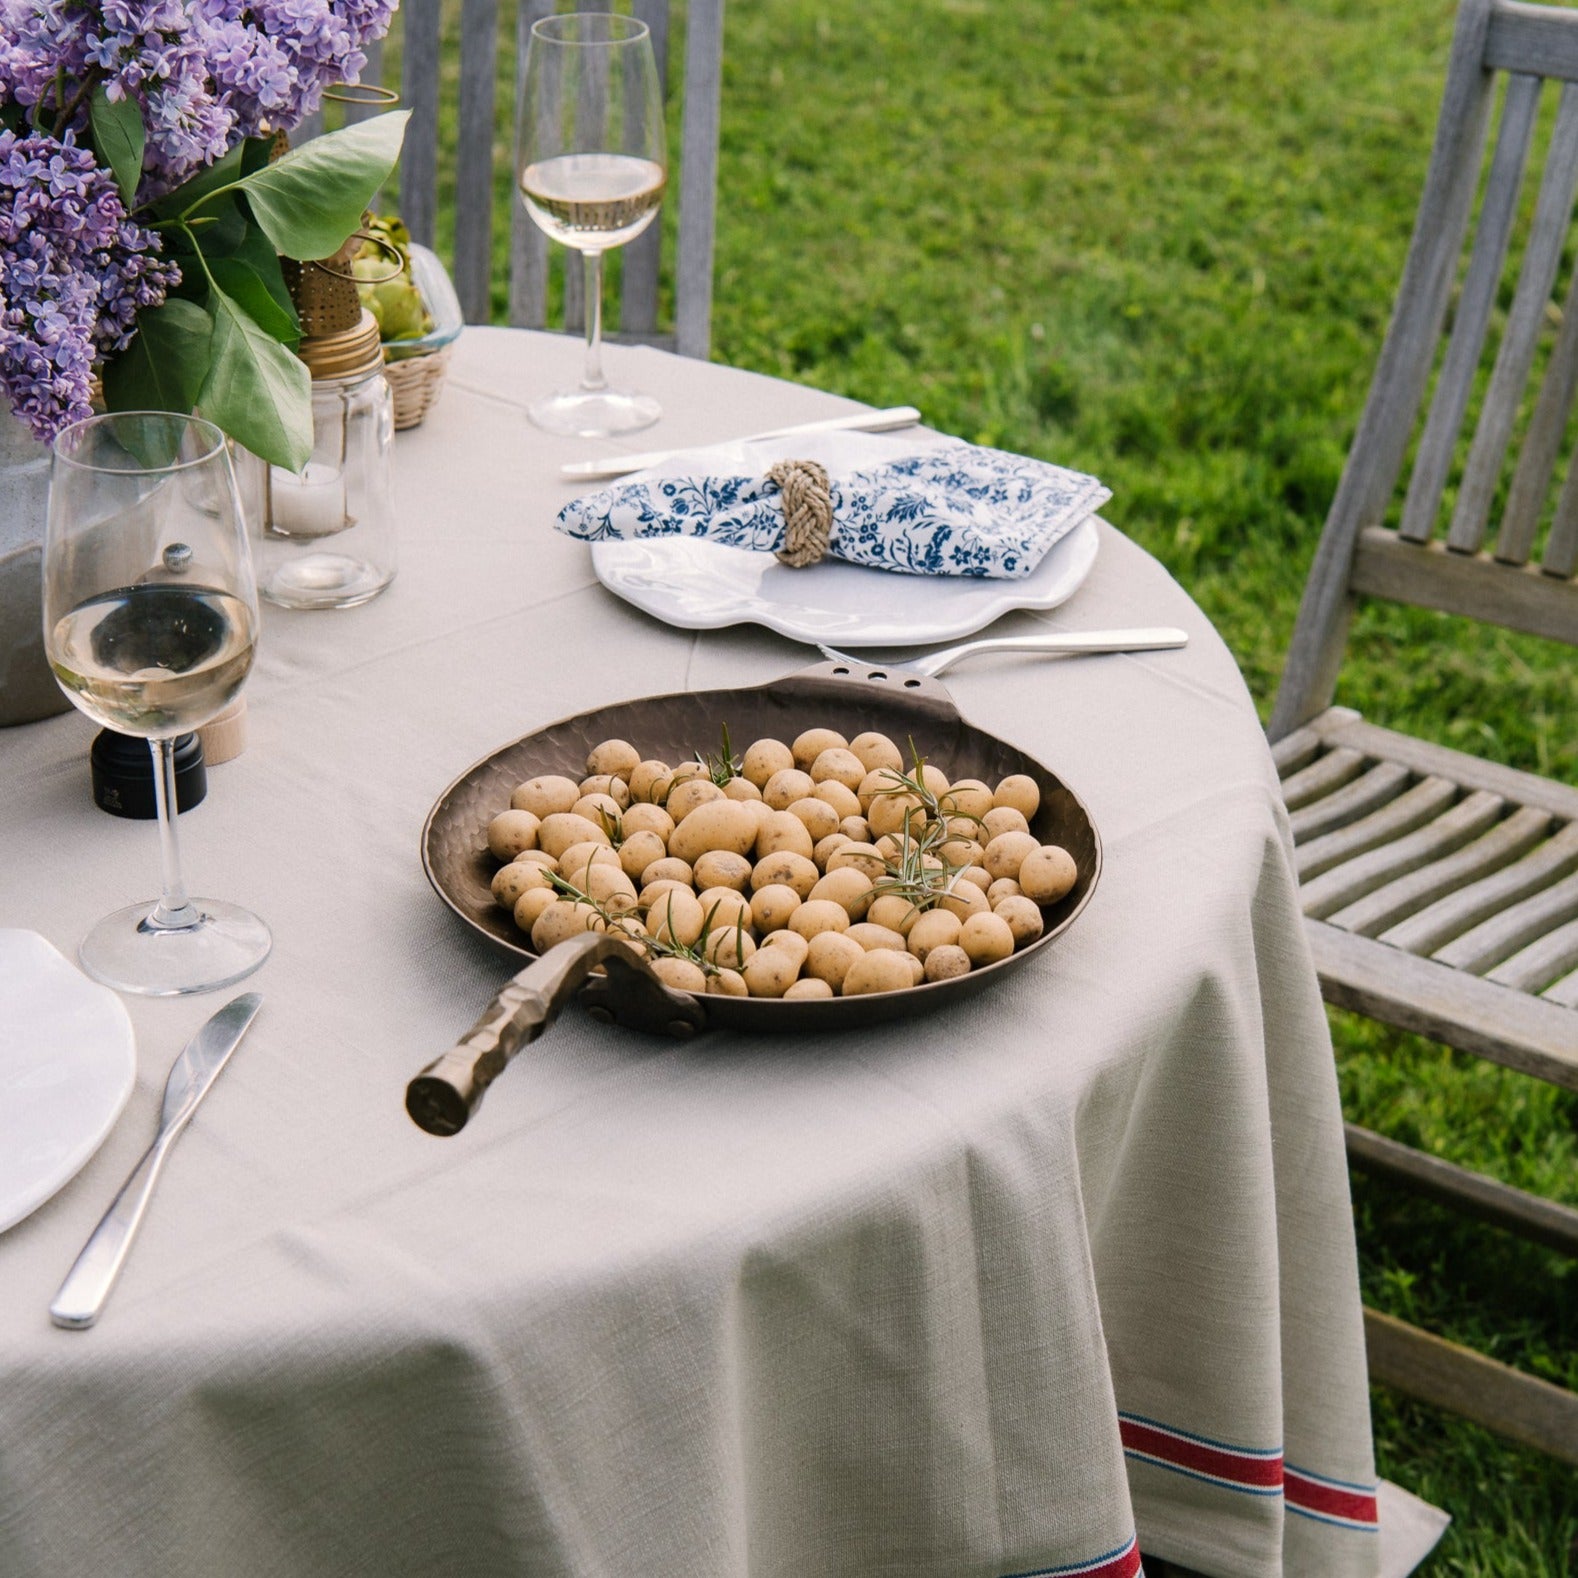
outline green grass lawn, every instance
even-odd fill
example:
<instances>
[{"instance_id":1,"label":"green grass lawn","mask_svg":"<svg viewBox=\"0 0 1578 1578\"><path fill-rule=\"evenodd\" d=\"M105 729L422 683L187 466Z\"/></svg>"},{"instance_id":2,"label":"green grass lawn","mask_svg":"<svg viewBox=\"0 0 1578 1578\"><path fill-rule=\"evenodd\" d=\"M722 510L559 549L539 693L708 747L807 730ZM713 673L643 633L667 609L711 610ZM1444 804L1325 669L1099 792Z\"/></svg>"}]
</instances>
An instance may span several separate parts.
<instances>
[{"instance_id":1,"label":"green grass lawn","mask_svg":"<svg viewBox=\"0 0 1578 1578\"><path fill-rule=\"evenodd\" d=\"M1251 0L869 0L855 8L814 0L774 0L729 11L714 329L715 357L880 404L916 403L938 428L1095 471L1115 489L1106 515L1167 565L1210 615L1237 657L1264 716L1269 709L1309 561L1367 388L1422 184L1455 8L1439 0L1309 0L1297 5ZM1578 783L1578 694L1571 651L1416 612L1379 608L1358 621L1342 698L1373 718ZM1367 1301L1566 1385L1578 1385L1578 1278L1572 1265L1376 1184L1355 1185ZM1578 1204L1573 1096L1342 1015L1333 1024L1346 1106L1356 1120L1507 1180ZM1381 1472L1452 1511L1456 1523L1424 1570L1432 1578L1555 1578L1578 1571L1578 1476L1463 1423L1377 1389L1374 1412Z\"/></svg>"},{"instance_id":2,"label":"green grass lawn","mask_svg":"<svg viewBox=\"0 0 1578 1578\"><path fill-rule=\"evenodd\" d=\"M1097 472L1115 491L1105 515L1164 562L1204 607L1235 653L1263 715L1269 710L1304 576L1366 391L1422 183L1455 10L1447 0L1084 0L735 0L728 11L713 356L878 404L916 403L935 427ZM1358 619L1342 698L1377 720L1578 783L1578 694L1571 650L1387 607ZM1368 1301L1570 1386L1578 1382L1578 1279L1573 1266L1372 1183L1355 1187L1363 1281ZM1515 1183L1578 1204L1574 1097L1341 1015L1333 1023L1345 1103L1358 1121ZM1452 1511L1456 1522L1425 1570L1429 1578L1553 1578L1578 1572L1578 1476L1450 1418L1377 1391L1374 1412L1381 1472Z\"/></svg>"}]
</instances>

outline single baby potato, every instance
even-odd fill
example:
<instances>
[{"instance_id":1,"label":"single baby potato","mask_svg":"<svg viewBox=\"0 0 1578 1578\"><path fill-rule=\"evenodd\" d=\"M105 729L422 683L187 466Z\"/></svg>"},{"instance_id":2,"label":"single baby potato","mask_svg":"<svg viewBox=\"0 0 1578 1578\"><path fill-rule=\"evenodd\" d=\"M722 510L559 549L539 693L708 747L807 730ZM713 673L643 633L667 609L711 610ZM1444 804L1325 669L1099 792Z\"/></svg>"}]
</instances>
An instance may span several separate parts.
<instances>
[{"instance_id":1,"label":"single baby potato","mask_svg":"<svg viewBox=\"0 0 1578 1578\"><path fill-rule=\"evenodd\" d=\"M654 831L638 831L633 833L628 833L617 852L620 864L625 873L635 880L643 880L646 869L666 857L666 847L662 838Z\"/></svg>"},{"instance_id":2,"label":"single baby potato","mask_svg":"<svg viewBox=\"0 0 1578 1578\"><path fill-rule=\"evenodd\" d=\"M736 776L729 779L723 786L723 791L726 798L744 802L760 802L762 798L761 790L748 779L742 776Z\"/></svg>"},{"instance_id":3,"label":"single baby potato","mask_svg":"<svg viewBox=\"0 0 1578 1578\"><path fill-rule=\"evenodd\" d=\"M703 778L711 782L709 770L700 760L692 759L682 762L672 769L671 780L671 788L696 778Z\"/></svg>"},{"instance_id":4,"label":"single baby potato","mask_svg":"<svg viewBox=\"0 0 1578 1578\"><path fill-rule=\"evenodd\" d=\"M842 993L845 997L909 989L915 983L909 956L888 950L875 950L866 953L849 968L842 985Z\"/></svg>"},{"instance_id":5,"label":"single baby potato","mask_svg":"<svg viewBox=\"0 0 1578 1578\"><path fill-rule=\"evenodd\" d=\"M985 894L994 880L989 872L983 865L975 864L967 867L959 874L963 880L967 880L979 888Z\"/></svg>"},{"instance_id":6,"label":"single baby potato","mask_svg":"<svg viewBox=\"0 0 1578 1578\"><path fill-rule=\"evenodd\" d=\"M513 917L516 925L529 936L537 921L544 911L559 900L552 887L544 886L527 890L517 899L513 908Z\"/></svg>"},{"instance_id":7,"label":"single baby potato","mask_svg":"<svg viewBox=\"0 0 1578 1578\"><path fill-rule=\"evenodd\" d=\"M920 800L912 793L879 793L872 800L867 811L867 820L873 834L878 837L897 834L907 823L913 834L925 822L925 813Z\"/></svg>"},{"instance_id":8,"label":"single baby potato","mask_svg":"<svg viewBox=\"0 0 1578 1578\"><path fill-rule=\"evenodd\" d=\"M863 872L854 867L845 866L837 869L823 876L813 888L809 896L811 902L829 900L842 906L852 921L859 921L865 918L875 896L871 881Z\"/></svg>"},{"instance_id":9,"label":"single baby potato","mask_svg":"<svg viewBox=\"0 0 1578 1578\"><path fill-rule=\"evenodd\" d=\"M948 777L942 770L929 763L922 763L918 770L918 775L923 786L936 798L941 799L951 787Z\"/></svg>"},{"instance_id":10,"label":"single baby potato","mask_svg":"<svg viewBox=\"0 0 1578 1578\"><path fill-rule=\"evenodd\" d=\"M791 851L780 851L759 861L753 869L752 882L753 892L769 885L783 884L792 888L804 901L821 874L812 860Z\"/></svg>"},{"instance_id":11,"label":"single baby potato","mask_svg":"<svg viewBox=\"0 0 1578 1578\"><path fill-rule=\"evenodd\" d=\"M512 910L522 894L535 888L552 888L546 868L532 863L514 862L498 868L490 885L492 896L499 905Z\"/></svg>"},{"instance_id":12,"label":"single baby potato","mask_svg":"<svg viewBox=\"0 0 1578 1578\"><path fill-rule=\"evenodd\" d=\"M718 797L698 805L682 818L668 841L669 853L694 865L703 854L720 850L739 855L748 854L756 840L756 819L752 812L739 802L727 800L712 786ZM685 785L676 793L681 794L692 785Z\"/></svg>"},{"instance_id":13,"label":"single baby potato","mask_svg":"<svg viewBox=\"0 0 1578 1578\"><path fill-rule=\"evenodd\" d=\"M848 742L842 734L830 728L813 728L802 733L791 743L794 765L806 771L822 752L832 748L847 748Z\"/></svg>"},{"instance_id":14,"label":"single baby potato","mask_svg":"<svg viewBox=\"0 0 1578 1578\"><path fill-rule=\"evenodd\" d=\"M584 794L572 808L572 814L580 815L597 825L610 829L618 824L621 816L622 808L613 796L605 794Z\"/></svg>"},{"instance_id":15,"label":"single baby potato","mask_svg":"<svg viewBox=\"0 0 1578 1578\"><path fill-rule=\"evenodd\" d=\"M763 788L772 776L779 771L794 768L794 756L788 745L778 740L769 738L756 741L747 749L742 760L742 775L759 789Z\"/></svg>"},{"instance_id":16,"label":"single baby potato","mask_svg":"<svg viewBox=\"0 0 1578 1578\"><path fill-rule=\"evenodd\" d=\"M1010 831L1029 832L1028 820L1014 807L996 806L982 818L982 829L976 836L988 845L997 836Z\"/></svg>"},{"instance_id":17,"label":"single baby potato","mask_svg":"<svg viewBox=\"0 0 1578 1578\"><path fill-rule=\"evenodd\" d=\"M691 777L677 784L671 791L664 805L676 823L683 822L690 813L704 804L724 799L723 791L708 777Z\"/></svg>"},{"instance_id":18,"label":"single baby potato","mask_svg":"<svg viewBox=\"0 0 1578 1578\"><path fill-rule=\"evenodd\" d=\"M867 770L859 758L846 748L834 747L819 752L809 767L810 776L817 783L828 781L837 782L854 792L865 776Z\"/></svg>"},{"instance_id":19,"label":"single baby potato","mask_svg":"<svg viewBox=\"0 0 1578 1578\"><path fill-rule=\"evenodd\" d=\"M1038 939L1044 931L1044 919L1039 906L1032 900L1019 893L1002 898L992 906L993 912L1007 922L1013 935L1016 947L1023 946Z\"/></svg>"},{"instance_id":20,"label":"single baby potato","mask_svg":"<svg viewBox=\"0 0 1578 1578\"><path fill-rule=\"evenodd\" d=\"M1007 958L1014 952L1015 940L1013 931L1007 919L988 910L972 914L964 921L957 942L965 951L973 966L989 964Z\"/></svg>"},{"instance_id":21,"label":"single baby potato","mask_svg":"<svg viewBox=\"0 0 1578 1578\"><path fill-rule=\"evenodd\" d=\"M890 770L886 768L876 768L868 771L856 788L856 792L862 813L869 816L871 805L877 796L896 787L898 780L897 770Z\"/></svg>"},{"instance_id":22,"label":"single baby potato","mask_svg":"<svg viewBox=\"0 0 1578 1578\"><path fill-rule=\"evenodd\" d=\"M890 861L898 859L901 849L900 841L891 835L884 835L880 838L873 840L873 846L884 859Z\"/></svg>"},{"instance_id":23,"label":"single baby potato","mask_svg":"<svg viewBox=\"0 0 1578 1578\"><path fill-rule=\"evenodd\" d=\"M959 940L962 923L957 916L948 911L934 909L920 916L909 929L907 936L908 950L924 964L932 951L936 948L956 944Z\"/></svg>"},{"instance_id":24,"label":"single baby potato","mask_svg":"<svg viewBox=\"0 0 1578 1578\"><path fill-rule=\"evenodd\" d=\"M812 795L815 785L808 773L792 767L775 772L761 787L763 799L772 810L782 811L795 801Z\"/></svg>"},{"instance_id":25,"label":"single baby potato","mask_svg":"<svg viewBox=\"0 0 1578 1578\"><path fill-rule=\"evenodd\" d=\"M637 894L633 882L619 866L599 863L589 866L583 891L592 899L615 913L628 912L637 906Z\"/></svg>"},{"instance_id":26,"label":"single baby potato","mask_svg":"<svg viewBox=\"0 0 1578 1578\"><path fill-rule=\"evenodd\" d=\"M698 892L707 924L713 929L741 926L750 929L753 925L752 903L741 892L731 887L712 887Z\"/></svg>"},{"instance_id":27,"label":"single baby potato","mask_svg":"<svg viewBox=\"0 0 1578 1578\"><path fill-rule=\"evenodd\" d=\"M579 785L569 778L557 775L545 775L531 779L518 786L511 794L511 808L530 812L540 818L545 818L553 814L569 812L580 795Z\"/></svg>"},{"instance_id":28,"label":"single baby potato","mask_svg":"<svg viewBox=\"0 0 1578 1578\"><path fill-rule=\"evenodd\" d=\"M583 888L588 871L596 860L617 868L620 864L618 854L609 846L586 840L572 845L563 851L559 859L559 870L567 880Z\"/></svg>"},{"instance_id":29,"label":"single baby potato","mask_svg":"<svg viewBox=\"0 0 1578 1578\"><path fill-rule=\"evenodd\" d=\"M762 947L746 963L742 972L750 995L754 997L782 998L795 982L799 973L799 961L785 950L774 947Z\"/></svg>"},{"instance_id":30,"label":"single baby potato","mask_svg":"<svg viewBox=\"0 0 1578 1578\"><path fill-rule=\"evenodd\" d=\"M540 849L531 849L522 852L514 857L514 863L529 862L542 865L551 870L558 870L558 861Z\"/></svg>"},{"instance_id":31,"label":"single baby potato","mask_svg":"<svg viewBox=\"0 0 1578 1578\"><path fill-rule=\"evenodd\" d=\"M1076 863L1067 851L1059 846L1049 845L1040 847L1024 858L1017 879L1025 895L1039 904L1051 904L1064 897L1073 887L1078 875Z\"/></svg>"},{"instance_id":32,"label":"single baby potato","mask_svg":"<svg viewBox=\"0 0 1578 1578\"><path fill-rule=\"evenodd\" d=\"M645 927L647 933L661 942L690 946L700 937L704 923L704 911L695 893L677 886L664 888L647 908Z\"/></svg>"},{"instance_id":33,"label":"single baby potato","mask_svg":"<svg viewBox=\"0 0 1578 1578\"><path fill-rule=\"evenodd\" d=\"M963 920L976 913L990 912L984 893L976 884L961 878L955 881L951 889L939 900L938 907L953 913Z\"/></svg>"},{"instance_id":34,"label":"single baby potato","mask_svg":"<svg viewBox=\"0 0 1578 1578\"><path fill-rule=\"evenodd\" d=\"M660 803L665 800L672 786L672 769L663 761L656 759L647 759L639 763L629 774L627 780L630 798L633 803Z\"/></svg>"},{"instance_id":35,"label":"single baby potato","mask_svg":"<svg viewBox=\"0 0 1578 1578\"><path fill-rule=\"evenodd\" d=\"M899 894L888 893L878 898L872 903L865 919L906 936L922 914L911 900Z\"/></svg>"},{"instance_id":36,"label":"single baby potato","mask_svg":"<svg viewBox=\"0 0 1578 1578\"><path fill-rule=\"evenodd\" d=\"M662 840L665 846L676 825L673 817L661 806L645 802L639 802L630 806L621 817L622 832L626 838L637 832L653 832Z\"/></svg>"},{"instance_id":37,"label":"single baby potato","mask_svg":"<svg viewBox=\"0 0 1578 1578\"><path fill-rule=\"evenodd\" d=\"M839 824L839 833L853 842L866 843L871 841L869 824L863 815L852 815L844 817Z\"/></svg>"},{"instance_id":38,"label":"single baby potato","mask_svg":"<svg viewBox=\"0 0 1578 1578\"><path fill-rule=\"evenodd\" d=\"M802 901L798 892L786 884L770 884L757 888L751 900L752 921L756 929L764 933L772 933L788 927L789 920Z\"/></svg>"},{"instance_id":39,"label":"single baby potato","mask_svg":"<svg viewBox=\"0 0 1578 1578\"><path fill-rule=\"evenodd\" d=\"M861 760L868 772L886 768L896 771L902 771L904 759L897 745L887 736L879 732L869 731L856 736L849 744L850 751Z\"/></svg>"},{"instance_id":40,"label":"single baby potato","mask_svg":"<svg viewBox=\"0 0 1578 1578\"><path fill-rule=\"evenodd\" d=\"M487 834L488 847L495 858L501 861L510 861L522 852L537 847L541 819L531 812L512 808L498 813L489 823Z\"/></svg>"},{"instance_id":41,"label":"single baby potato","mask_svg":"<svg viewBox=\"0 0 1578 1578\"><path fill-rule=\"evenodd\" d=\"M929 953L924 966L924 977L927 982L934 982L955 978L970 973L971 961L963 948L955 944L942 946L934 949Z\"/></svg>"},{"instance_id":42,"label":"single baby potato","mask_svg":"<svg viewBox=\"0 0 1578 1578\"><path fill-rule=\"evenodd\" d=\"M666 856L655 861L640 873L642 903L646 903L646 891L661 883L673 883L689 888L693 882L693 871L688 863L673 857Z\"/></svg>"},{"instance_id":43,"label":"single baby potato","mask_svg":"<svg viewBox=\"0 0 1578 1578\"><path fill-rule=\"evenodd\" d=\"M864 956L865 950L846 933L826 930L809 939L808 953L803 968L807 977L823 980L836 992L841 990L845 977L854 963Z\"/></svg>"},{"instance_id":44,"label":"single baby potato","mask_svg":"<svg viewBox=\"0 0 1578 1578\"><path fill-rule=\"evenodd\" d=\"M852 923L849 914L841 904L829 899L808 899L790 916L789 925L790 929L809 939L822 932L830 930L842 932L847 930Z\"/></svg>"},{"instance_id":45,"label":"single baby potato","mask_svg":"<svg viewBox=\"0 0 1578 1578\"><path fill-rule=\"evenodd\" d=\"M949 865L963 867L978 863L984 853L984 847L971 836L957 836L950 834L949 838L937 847L936 854Z\"/></svg>"},{"instance_id":46,"label":"single baby potato","mask_svg":"<svg viewBox=\"0 0 1578 1578\"><path fill-rule=\"evenodd\" d=\"M737 997L745 997L749 995L747 984L740 972L726 968L722 968L707 976L707 994Z\"/></svg>"},{"instance_id":47,"label":"single baby potato","mask_svg":"<svg viewBox=\"0 0 1578 1578\"><path fill-rule=\"evenodd\" d=\"M832 807L839 820L862 814L858 795L855 790L834 779L817 780L812 798L820 800Z\"/></svg>"},{"instance_id":48,"label":"single baby potato","mask_svg":"<svg viewBox=\"0 0 1578 1578\"><path fill-rule=\"evenodd\" d=\"M829 835L816 843L813 852L813 861L821 870L826 871L831 857L841 848L853 841L848 835L841 831Z\"/></svg>"},{"instance_id":49,"label":"single baby potato","mask_svg":"<svg viewBox=\"0 0 1578 1578\"><path fill-rule=\"evenodd\" d=\"M1020 895L1022 891L1017 881L1011 878L1000 878L992 881L985 892L989 905L995 910L1003 899Z\"/></svg>"},{"instance_id":50,"label":"single baby potato","mask_svg":"<svg viewBox=\"0 0 1578 1578\"><path fill-rule=\"evenodd\" d=\"M783 851L789 851L810 859L814 852L814 838L806 825L791 809L771 810L761 823L755 839L755 853L759 859Z\"/></svg>"},{"instance_id":51,"label":"single baby potato","mask_svg":"<svg viewBox=\"0 0 1578 1578\"><path fill-rule=\"evenodd\" d=\"M909 955L908 960L911 973L911 985L916 986L922 984L924 977L924 967L921 961L913 955Z\"/></svg>"},{"instance_id":52,"label":"single baby potato","mask_svg":"<svg viewBox=\"0 0 1578 1578\"><path fill-rule=\"evenodd\" d=\"M614 774L625 777L642 761L639 753L629 742L618 739L609 739L595 746L588 756L586 762L586 771L590 774Z\"/></svg>"},{"instance_id":53,"label":"single baby potato","mask_svg":"<svg viewBox=\"0 0 1578 1578\"><path fill-rule=\"evenodd\" d=\"M987 844L984 855L984 864L993 879L1006 877L1018 880L1022 863L1026 857L1040 847L1034 835L1027 832L1009 831L996 836Z\"/></svg>"},{"instance_id":54,"label":"single baby potato","mask_svg":"<svg viewBox=\"0 0 1578 1578\"><path fill-rule=\"evenodd\" d=\"M693 876L697 889L729 888L743 893L749 886L753 863L743 855L726 850L710 850L701 855L694 864Z\"/></svg>"},{"instance_id":55,"label":"single baby potato","mask_svg":"<svg viewBox=\"0 0 1578 1578\"><path fill-rule=\"evenodd\" d=\"M761 948L775 947L789 954L796 959L797 969L804 965L809 952L809 941L799 933L786 929L781 929L768 933L762 940Z\"/></svg>"},{"instance_id":56,"label":"single baby potato","mask_svg":"<svg viewBox=\"0 0 1578 1578\"><path fill-rule=\"evenodd\" d=\"M630 805L631 797L627 782L623 777L607 774L591 775L581 781L580 788L582 797L599 793L609 795L622 810Z\"/></svg>"},{"instance_id":57,"label":"single baby potato","mask_svg":"<svg viewBox=\"0 0 1578 1578\"><path fill-rule=\"evenodd\" d=\"M998 807L1012 808L1024 816L1027 822L1035 816L1040 806L1040 790L1034 779L1025 774L1014 774L1006 777L1000 781L994 795L994 804Z\"/></svg>"},{"instance_id":58,"label":"single baby potato","mask_svg":"<svg viewBox=\"0 0 1578 1578\"><path fill-rule=\"evenodd\" d=\"M531 934L533 949L542 954L559 943L584 933L596 912L591 906L559 899L546 906L533 924Z\"/></svg>"},{"instance_id":59,"label":"single baby potato","mask_svg":"<svg viewBox=\"0 0 1578 1578\"><path fill-rule=\"evenodd\" d=\"M575 844L588 841L611 847L611 840L606 830L582 817L567 813L553 813L544 818L538 832L538 847L556 859Z\"/></svg>"},{"instance_id":60,"label":"single baby potato","mask_svg":"<svg viewBox=\"0 0 1578 1578\"><path fill-rule=\"evenodd\" d=\"M803 798L790 804L786 813L799 819L807 829L813 843L837 831L839 818L835 809L825 801L814 796Z\"/></svg>"},{"instance_id":61,"label":"single baby potato","mask_svg":"<svg viewBox=\"0 0 1578 1578\"><path fill-rule=\"evenodd\" d=\"M946 793L939 798L940 809L951 816L956 815L967 819L984 817L994 806L993 792L982 780L966 778L952 783Z\"/></svg>"},{"instance_id":62,"label":"single baby potato","mask_svg":"<svg viewBox=\"0 0 1578 1578\"><path fill-rule=\"evenodd\" d=\"M708 930L702 950L704 957L720 968L742 971L758 950L748 927L722 926Z\"/></svg>"},{"instance_id":63,"label":"single baby potato","mask_svg":"<svg viewBox=\"0 0 1578 1578\"><path fill-rule=\"evenodd\" d=\"M847 867L857 869L873 882L886 873L886 861L875 846L850 843L845 845L832 853L828 861L828 872Z\"/></svg>"},{"instance_id":64,"label":"single baby potato","mask_svg":"<svg viewBox=\"0 0 1578 1578\"><path fill-rule=\"evenodd\" d=\"M784 1000L801 1000L815 998L830 998L835 994L827 981L812 977L796 980L783 994Z\"/></svg>"},{"instance_id":65,"label":"single baby potato","mask_svg":"<svg viewBox=\"0 0 1578 1578\"><path fill-rule=\"evenodd\" d=\"M903 953L907 951L906 939L901 933L893 929L869 921L853 924L845 934L858 942L866 952L883 950Z\"/></svg>"},{"instance_id":66,"label":"single baby potato","mask_svg":"<svg viewBox=\"0 0 1578 1578\"><path fill-rule=\"evenodd\" d=\"M675 956L661 956L649 961L650 967L667 987L694 993L704 993L707 989L707 978L705 972L692 961Z\"/></svg>"}]
</instances>

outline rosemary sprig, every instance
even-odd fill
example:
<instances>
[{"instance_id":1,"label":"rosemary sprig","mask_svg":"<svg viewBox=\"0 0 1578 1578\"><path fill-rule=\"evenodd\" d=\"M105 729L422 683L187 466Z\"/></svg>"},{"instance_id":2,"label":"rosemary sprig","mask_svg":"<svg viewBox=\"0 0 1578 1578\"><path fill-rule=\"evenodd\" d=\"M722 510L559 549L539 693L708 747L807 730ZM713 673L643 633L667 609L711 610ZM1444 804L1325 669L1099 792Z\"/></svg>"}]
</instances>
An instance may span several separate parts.
<instances>
[{"instance_id":1,"label":"rosemary sprig","mask_svg":"<svg viewBox=\"0 0 1578 1578\"><path fill-rule=\"evenodd\" d=\"M712 782L719 788L725 787L729 781L740 775L744 760L735 756L732 748L729 729L726 721L721 728L721 750L716 754L697 751L693 753L694 760L700 764Z\"/></svg>"}]
</instances>

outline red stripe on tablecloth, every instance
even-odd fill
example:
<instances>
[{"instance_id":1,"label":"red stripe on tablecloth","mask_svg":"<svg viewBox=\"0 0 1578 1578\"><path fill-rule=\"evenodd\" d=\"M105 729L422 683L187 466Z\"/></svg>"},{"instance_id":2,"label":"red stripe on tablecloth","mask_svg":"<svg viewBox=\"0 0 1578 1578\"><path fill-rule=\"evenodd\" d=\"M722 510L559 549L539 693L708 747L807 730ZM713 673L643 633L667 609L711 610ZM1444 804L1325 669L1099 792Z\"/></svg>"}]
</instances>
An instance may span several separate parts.
<instances>
[{"instance_id":1,"label":"red stripe on tablecloth","mask_svg":"<svg viewBox=\"0 0 1578 1578\"><path fill-rule=\"evenodd\" d=\"M1125 1416L1120 1418L1120 1434L1125 1450L1141 1453L1182 1469L1248 1487L1273 1490L1283 1484L1283 1463L1280 1454L1256 1455L1186 1437Z\"/></svg>"},{"instance_id":2,"label":"red stripe on tablecloth","mask_svg":"<svg viewBox=\"0 0 1578 1578\"><path fill-rule=\"evenodd\" d=\"M1108 1556L1095 1558L1093 1564L1078 1563L1050 1568L1041 1568L1028 1572L1010 1576L1010 1578L1138 1578L1142 1571L1141 1556L1136 1541L1132 1536L1123 1548Z\"/></svg>"},{"instance_id":3,"label":"red stripe on tablecloth","mask_svg":"<svg viewBox=\"0 0 1578 1578\"><path fill-rule=\"evenodd\" d=\"M1325 1515L1373 1525L1378 1522L1378 1505L1376 1495L1312 1478L1292 1468L1285 1469L1284 1497L1290 1506Z\"/></svg>"}]
</instances>

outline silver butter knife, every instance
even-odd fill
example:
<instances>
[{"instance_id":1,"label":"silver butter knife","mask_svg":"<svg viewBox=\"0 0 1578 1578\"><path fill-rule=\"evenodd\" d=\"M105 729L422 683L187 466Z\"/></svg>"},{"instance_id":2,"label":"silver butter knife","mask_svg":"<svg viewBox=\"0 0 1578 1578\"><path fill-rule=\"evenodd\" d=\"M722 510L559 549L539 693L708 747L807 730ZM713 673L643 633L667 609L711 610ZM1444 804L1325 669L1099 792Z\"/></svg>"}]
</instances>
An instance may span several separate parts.
<instances>
[{"instance_id":1,"label":"silver butter knife","mask_svg":"<svg viewBox=\"0 0 1578 1578\"><path fill-rule=\"evenodd\" d=\"M213 1015L187 1044L167 1077L158 1135L126 1181L75 1262L49 1309L56 1326L82 1330L94 1324L124 1263L166 1157L261 1008L262 996L254 992L239 996Z\"/></svg>"},{"instance_id":2,"label":"silver butter knife","mask_svg":"<svg viewBox=\"0 0 1578 1578\"><path fill-rule=\"evenodd\" d=\"M886 662L854 656L821 643L815 643L826 658L873 675L893 668L934 678L965 657L994 652L1015 652L1053 654L1105 654L1175 649L1187 645L1187 631L1162 626L1157 628L1062 632L1037 635L980 639L924 654Z\"/></svg>"}]
</instances>

